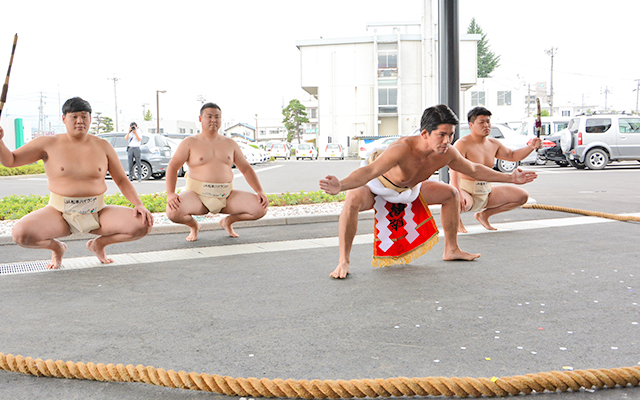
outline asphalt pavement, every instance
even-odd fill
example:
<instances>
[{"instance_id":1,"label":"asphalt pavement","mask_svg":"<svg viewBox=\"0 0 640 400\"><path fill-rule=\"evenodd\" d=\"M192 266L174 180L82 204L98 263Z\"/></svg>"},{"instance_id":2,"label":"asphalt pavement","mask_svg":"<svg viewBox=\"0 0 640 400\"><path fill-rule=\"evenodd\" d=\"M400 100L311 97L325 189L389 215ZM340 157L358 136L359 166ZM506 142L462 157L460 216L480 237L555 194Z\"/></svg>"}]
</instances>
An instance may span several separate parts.
<instances>
[{"instance_id":1,"label":"asphalt pavement","mask_svg":"<svg viewBox=\"0 0 640 400\"><path fill-rule=\"evenodd\" d=\"M329 278L338 258L336 216L281 220L238 228L239 238L228 238L222 230L204 230L196 243L185 243L186 232L152 234L136 242L111 246L108 253L118 257L116 265L98 266L84 247L84 240L69 240L64 270L0 275L0 291L3 322L0 326L0 352L37 358L79 362L139 364L160 368L241 377L296 379L346 379L443 376L450 377L499 377L560 370L640 366L640 317L639 224L542 210L518 209L492 218L498 232L485 231L469 213L462 217L470 233L458 237L462 249L483 254L473 262L443 262L443 237L432 251L408 265L383 268L371 268L373 219L363 214L353 250L351 274L344 281ZM140 384L99 382L46 378L0 371L0 399L66 399L176 399L223 398L227 396ZM613 189L585 195L581 187L563 194L561 205L618 213L640 211L635 187L620 197L612 180ZM569 399L605 399L640 398L640 387L538 394L534 398ZM25 264L50 257L48 252L0 245L4 263ZM556 200L557 191L540 191L535 200L546 205ZM607 175L593 171L591 177L607 181ZM580 170L573 182L585 176Z\"/></svg>"}]
</instances>

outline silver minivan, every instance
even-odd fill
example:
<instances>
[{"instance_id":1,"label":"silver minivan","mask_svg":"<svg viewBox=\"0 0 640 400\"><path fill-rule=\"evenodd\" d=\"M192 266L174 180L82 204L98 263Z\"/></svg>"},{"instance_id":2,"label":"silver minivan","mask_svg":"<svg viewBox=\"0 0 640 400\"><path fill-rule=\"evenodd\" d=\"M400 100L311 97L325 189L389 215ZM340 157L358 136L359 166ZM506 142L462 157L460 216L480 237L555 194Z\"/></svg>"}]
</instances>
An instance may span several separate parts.
<instances>
[{"instance_id":1,"label":"silver minivan","mask_svg":"<svg viewBox=\"0 0 640 400\"><path fill-rule=\"evenodd\" d=\"M160 179L165 176L167 167L172 155L171 148L165 137L155 134L142 133L141 149L141 166L134 169L134 174L141 173L141 179L146 180L152 177ZM124 169L128 175L129 169L127 148L126 133L119 133L112 132L98 135L97 136L106 140L113 146Z\"/></svg>"},{"instance_id":2,"label":"silver minivan","mask_svg":"<svg viewBox=\"0 0 640 400\"><path fill-rule=\"evenodd\" d=\"M572 166L581 169L585 167L594 170L603 170L610 161L640 160L640 116L624 114L591 114L577 116L571 119L568 129L564 131L561 137L561 147L567 159Z\"/></svg>"}]
</instances>

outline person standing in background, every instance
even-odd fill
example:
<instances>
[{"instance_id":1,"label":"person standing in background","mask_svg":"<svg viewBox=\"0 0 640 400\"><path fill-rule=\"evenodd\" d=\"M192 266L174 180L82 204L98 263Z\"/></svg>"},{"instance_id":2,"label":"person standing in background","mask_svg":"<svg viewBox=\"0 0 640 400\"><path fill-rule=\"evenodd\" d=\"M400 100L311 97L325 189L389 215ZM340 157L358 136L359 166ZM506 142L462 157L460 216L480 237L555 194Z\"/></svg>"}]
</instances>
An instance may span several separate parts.
<instances>
[{"instance_id":1,"label":"person standing in background","mask_svg":"<svg viewBox=\"0 0 640 400\"><path fill-rule=\"evenodd\" d=\"M128 153L129 173L129 180L133 182L134 172L134 159L135 157L135 162L138 166L139 170L141 165L141 152L140 148L142 137L141 129L139 130L136 123L134 122L130 123L130 128L125 138L128 142L127 153ZM141 171L138 171L137 178L138 182L141 182Z\"/></svg>"}]
</instances>

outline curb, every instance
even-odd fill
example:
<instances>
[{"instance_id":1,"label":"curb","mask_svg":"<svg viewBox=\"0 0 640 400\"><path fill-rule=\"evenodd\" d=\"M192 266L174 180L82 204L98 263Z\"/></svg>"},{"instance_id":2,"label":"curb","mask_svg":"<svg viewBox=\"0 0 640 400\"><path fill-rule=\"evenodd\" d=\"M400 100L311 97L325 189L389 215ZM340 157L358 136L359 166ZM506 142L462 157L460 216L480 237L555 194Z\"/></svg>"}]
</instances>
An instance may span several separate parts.
<instances>
[{"instance_id":1,"label":"curb","mask_svg":"<svg viewBox=\"0 0 640 400\"><path fill-rule=\"evenodd\" d=\"M329 222L337 222L340 214L336 213L331 214L322 214L298 216L283 217L263 218L259 220L238 222L234 224L234 228L294 225ZM148 235L183 233L189 233L189 228L183 225L171 223L164 225L154 226ZM217 221L206 221L200 222L202 231L217 230L223 230ZM74 240L86 240L96 237L94 235L84 233L80 234L74 234L60 239L67 241ZM359 220L371 220L374 216L373 209L359 213ZM0 235L0 245L11 245L15 244L10 235ZM432 212L436 214L436 207L439 214L439 206L434 206Z\"/></svg>"}]
</instances>

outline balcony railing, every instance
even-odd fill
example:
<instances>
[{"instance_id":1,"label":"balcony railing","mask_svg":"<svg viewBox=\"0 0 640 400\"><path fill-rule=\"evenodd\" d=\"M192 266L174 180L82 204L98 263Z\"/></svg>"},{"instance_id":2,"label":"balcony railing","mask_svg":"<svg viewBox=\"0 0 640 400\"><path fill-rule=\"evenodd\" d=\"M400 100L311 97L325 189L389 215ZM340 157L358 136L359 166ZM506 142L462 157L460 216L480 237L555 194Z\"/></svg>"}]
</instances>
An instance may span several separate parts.
<instances>
[{"instance_id":1,"label":"balcony railing","mask_svg":"<svg viewBox=\"0 0 640 400\"><path fill-rule=\"evenodd\" d=\"M388 77L397 77L398 75L398 68L378 68L378 76L379 78Z\"/></svg>"}]
</instances>

